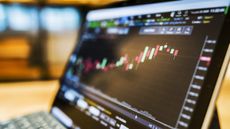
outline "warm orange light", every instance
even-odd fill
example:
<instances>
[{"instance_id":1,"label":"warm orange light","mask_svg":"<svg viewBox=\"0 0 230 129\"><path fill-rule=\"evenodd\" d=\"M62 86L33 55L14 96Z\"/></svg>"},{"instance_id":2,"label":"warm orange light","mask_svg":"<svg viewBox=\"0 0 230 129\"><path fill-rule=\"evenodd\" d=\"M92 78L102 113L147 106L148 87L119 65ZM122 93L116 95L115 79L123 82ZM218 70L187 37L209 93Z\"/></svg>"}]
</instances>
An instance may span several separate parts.
<instances>
[{"instance_id":1,"label":"warm orange light","mask_svg":"<svg viewBox=\"0 0 230 129\"><path fill-rule=\"evenodd\" d=\"M34 0L0 0L0 2L4 2L17 3L36 3L38 1Z\"/></svg>"},{"instance_id":2,"label":"warm orange light","mask_svg":"<svg viewBox=\"0 0 230 129\"><path fill-rule=\"evenodd\" d=\"M123 1L121 0L47 0L47 3L51 3L52 5L52 3L57 4L82 4L97 5L103 5L116 2Z\"/></svg>"},{"instance_id":3,"label":"warm orange light","mask_svg":"<svg viewBox=\"0 0 230 129\"><path fill-rule=\"evenodd\" d=\"M104 5L116 2L123 1L125 0L46 0L44 1L48 4L62 4L60 5L64 4L63 5L67 4L80 5L78 4L83 5L81 4L85 5L85 4L89 5L93 5L97 6ZM40 0L0 0L0 2L4 2L17 3L36 3Z\"/></svg>"}]
</instances>

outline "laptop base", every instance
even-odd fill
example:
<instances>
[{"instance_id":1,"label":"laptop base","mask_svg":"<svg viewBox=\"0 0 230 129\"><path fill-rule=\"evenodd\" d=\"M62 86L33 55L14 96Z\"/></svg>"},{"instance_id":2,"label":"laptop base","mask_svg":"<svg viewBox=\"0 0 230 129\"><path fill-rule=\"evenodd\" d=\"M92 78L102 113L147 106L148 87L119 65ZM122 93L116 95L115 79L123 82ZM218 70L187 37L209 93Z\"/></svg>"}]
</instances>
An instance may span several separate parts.
<instances>
[{"instance_id":1,"label":"laptop base","mask_svg":"<svg viewBox=\"0 0 230 129\"><path fill-rule=\"evenodd\" d=\"M20 117L16 118L13 119L9 121L4 124L0 125L0 129L67 129L64 126L51 115L49 113L43 112L39 112L35 113Z\"/></svg>"}]
</instances>

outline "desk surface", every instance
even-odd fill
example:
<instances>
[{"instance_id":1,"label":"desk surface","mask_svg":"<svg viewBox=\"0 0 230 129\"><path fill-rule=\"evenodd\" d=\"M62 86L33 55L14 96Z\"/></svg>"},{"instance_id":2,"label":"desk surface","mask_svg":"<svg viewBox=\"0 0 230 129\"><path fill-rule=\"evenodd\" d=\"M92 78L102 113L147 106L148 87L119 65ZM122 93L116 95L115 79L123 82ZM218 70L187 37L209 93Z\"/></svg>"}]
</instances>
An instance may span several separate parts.
<instances>
[{"instance_id":1,"label":"desk surface","mask_svg":"<svg viewBox=\"0 0 230 129\"><path fill-rule=\"evenodd\" d=\"M34 112L39 111L49 111L50 108L57 91L59 86L57 81L46 81L44 82L33 82L13 83L6 83L0 84L0 121L6 120L12 118Z\"/></svg>"},{"instance_id":2,"label":"desk surface","mask_svg":"<svg viewBox=\"0 0 230 129\"><path fill-rule=\"evenodd\" d=\"M0 121L9 119L17 116L21 116L30 113L43 110L44 111L49 111L49 110L59 87L57 79L56 81L35 82L13 83L8 83L0 84ZM220 116L220 120L222 129L229 129L230 127L230 109L229 111L230 105L230 71L229 69L228 76L224 82L223 87L221 90L220 96L217 103L218 107L218 112Z\"/></svg>"}]
</instances>

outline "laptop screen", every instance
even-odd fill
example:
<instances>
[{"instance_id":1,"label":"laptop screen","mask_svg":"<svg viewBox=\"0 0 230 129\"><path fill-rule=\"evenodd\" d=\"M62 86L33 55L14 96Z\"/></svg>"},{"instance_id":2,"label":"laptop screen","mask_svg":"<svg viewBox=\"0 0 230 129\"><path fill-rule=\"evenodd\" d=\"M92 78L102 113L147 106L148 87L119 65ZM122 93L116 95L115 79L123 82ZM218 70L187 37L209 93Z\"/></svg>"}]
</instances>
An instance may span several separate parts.
<instances>
[{"instance_id":1,"label":"laptop screen","mask_svg":"<svg viewBox=\"0 0 230 129\"><path fill-rule=\"evenodd\" d=\"M82 128L97 128L124 129L143 128L158 129L189 128L198 99L208 71L217 42L225 17L228 13L229 0L209 0L195 1L184 1L168 2L164 3L140 5L116 8L103 9L91 11L87 14L84 30L81 36L81 40L70 58L69 64L64 77L60 91L58 95L59 101L57 105L52 109L52 113L58 117L59 111L64 112L66 116L58 119L64 123L67 127L73 127L76 125Z\"/></svg>"}]
</instances>

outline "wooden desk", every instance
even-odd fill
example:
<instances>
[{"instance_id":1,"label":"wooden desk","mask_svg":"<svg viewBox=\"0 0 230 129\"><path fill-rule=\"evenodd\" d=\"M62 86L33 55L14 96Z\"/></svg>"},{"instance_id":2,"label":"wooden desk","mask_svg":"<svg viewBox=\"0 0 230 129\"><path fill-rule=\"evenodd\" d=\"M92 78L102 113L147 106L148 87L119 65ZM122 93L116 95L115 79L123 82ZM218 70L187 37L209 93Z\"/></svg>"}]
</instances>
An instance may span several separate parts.
<instances>
[{"instance_id":1,"label":"wooden desk","mask_svg":"<svg viewBox=\"0 0 230 129\"><path fill-rule=\"evenodd\" d=\"M8 83L0 84L0 121L6 120L12 118L34 112L39 111L49 111L49 110L59 87L58 81L56 79L55 81L35 82L12 83Z\"/></svg>"},{"instance_id":2,"label":"wooden desk","mask_svg":"<svg viewBox=\"0 0 230 129\"><path fill-rule=\"evenodd\" d=\"M30 113L43 110L44 111L49 111L50 108L55 96L58 89L59 87L57 79L56 81L35 82L13 83L8 83L0 84L0 121L6 120L17 116L21 116ZM229 70L227 78L225 79L221 93L217 103L218 107L218 111L220 116L221 124L222 129L229 129L230 127L230 70Z\"/></svg>"},{"instance_id":3,"label":"wooden desk","mask_svg":"<svg viewBox=\"0 0 230 129\"><path fill-rule=\"evenodd\" d=\"M222 129L230 129L230 64L229 66L229 70L228 68L227 74L223 83L222 89L221 89L219 97L217 103L218 112L220 117L220 122Z\"/></svg>"}]
</instances>

